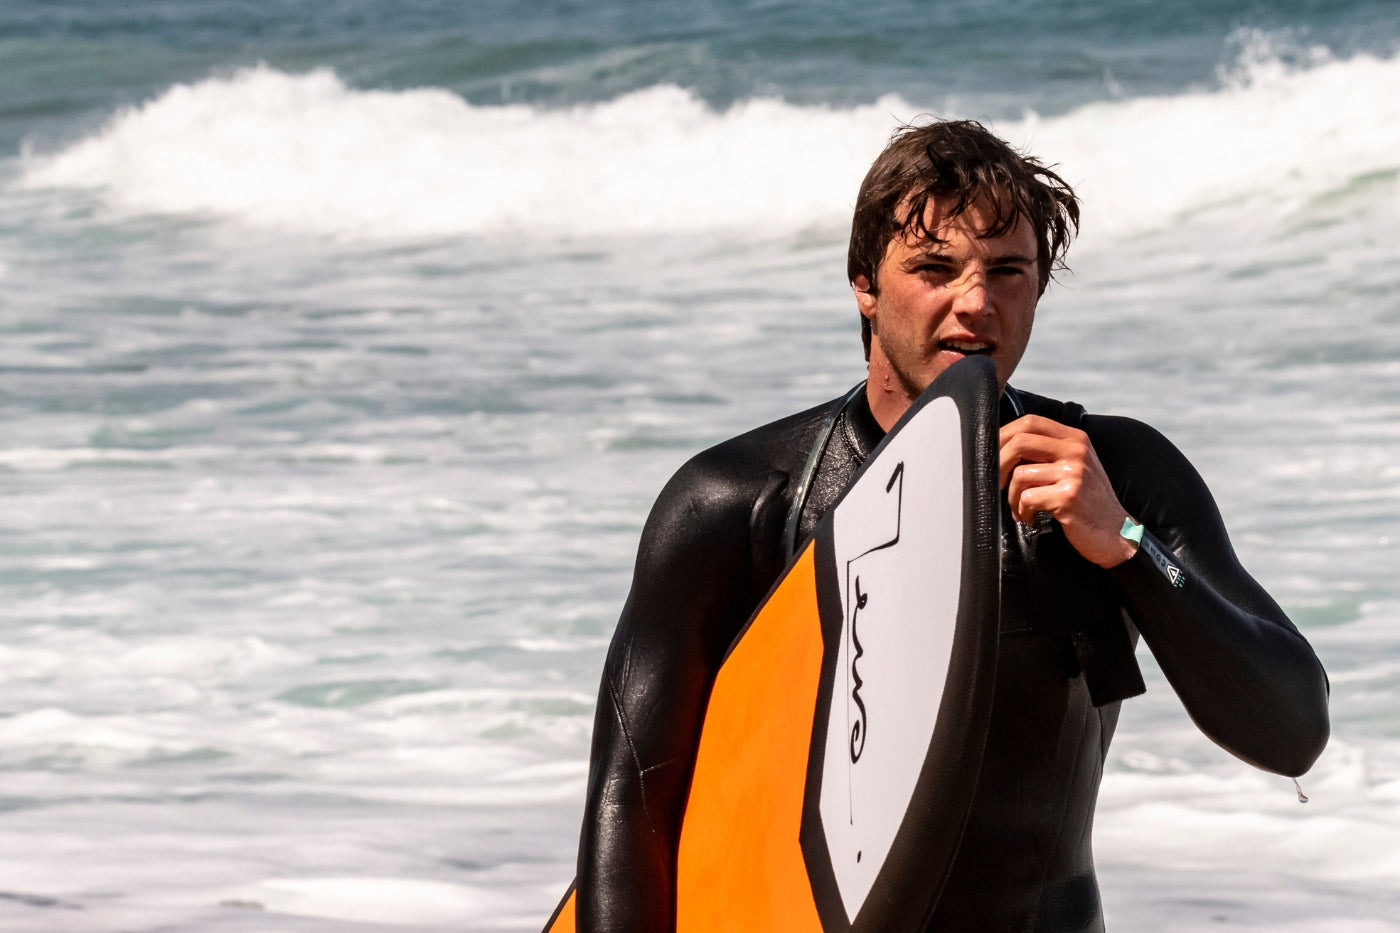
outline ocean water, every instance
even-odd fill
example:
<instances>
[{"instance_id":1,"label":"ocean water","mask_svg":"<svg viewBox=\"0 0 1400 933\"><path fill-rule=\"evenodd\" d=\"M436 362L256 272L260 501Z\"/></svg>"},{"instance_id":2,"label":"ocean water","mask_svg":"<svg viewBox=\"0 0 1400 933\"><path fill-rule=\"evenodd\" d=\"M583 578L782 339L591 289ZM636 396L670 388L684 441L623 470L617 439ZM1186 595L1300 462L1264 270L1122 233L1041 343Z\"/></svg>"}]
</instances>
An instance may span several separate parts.
<instances>
[{"instance_id":1,"label":"ocean water","mask_svg":"<svg viewBox=\"0 0 1400 933\"><path fill-rule=\"evenodd\" d=\"M1085 226L1068 274L1048 292L1017 385L1152 422L1186 450L1213 487L1244 562L1300 623L1332 676L1333 741L1302 787L1239 763L1199 734L1146 657L1149 694L1127 704L1104 784L1094 839L1111 930L1400 931L1400 581L1400 20L1391 2L907 2L856 11L839 2L436 2L241 0L7 0L0 9L0 564L0 928L19 931L512 931L538 929L571 878L597 679L649 503L672 470L704 445L834 395L862 377L856 312L842 273L849 212L858 180L896 122L926 113L979 118L1059 166L1085 196Z\"/></svg>"}]
</instances>

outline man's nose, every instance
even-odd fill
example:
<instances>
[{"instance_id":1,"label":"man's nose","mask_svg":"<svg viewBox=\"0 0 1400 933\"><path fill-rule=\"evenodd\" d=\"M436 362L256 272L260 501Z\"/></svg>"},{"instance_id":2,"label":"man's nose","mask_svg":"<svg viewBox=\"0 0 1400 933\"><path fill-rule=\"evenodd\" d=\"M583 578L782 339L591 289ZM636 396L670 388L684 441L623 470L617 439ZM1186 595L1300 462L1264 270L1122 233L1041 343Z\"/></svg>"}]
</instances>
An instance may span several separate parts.
<instances>
[{"instance_id":1,"label":"man's nose","mask_svg":"<svg viewBox=\"0 0 1400 933\"><path fill-rule=\"evenodd\" d=\"M953 285L955 292L953 311L958 314L967 315L976 315L984 313L990 308L988 293L986 271L979 268L973 267L967 269L964 273Z\"/></svg>"}]
</instances>

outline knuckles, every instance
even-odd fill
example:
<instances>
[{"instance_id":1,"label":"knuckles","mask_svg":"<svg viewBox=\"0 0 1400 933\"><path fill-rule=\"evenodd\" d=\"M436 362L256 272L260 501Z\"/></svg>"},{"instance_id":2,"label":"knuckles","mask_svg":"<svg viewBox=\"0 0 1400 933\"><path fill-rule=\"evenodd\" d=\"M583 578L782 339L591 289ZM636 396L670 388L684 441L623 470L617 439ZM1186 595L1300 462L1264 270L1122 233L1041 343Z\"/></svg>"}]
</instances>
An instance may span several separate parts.
<instances>
[{"instance_id":1,"label":"knuckles","mask_svg":"<svg viewBox=\"0 0 1400 933\"><path fill-rule=\"evenodd\" d=\"M1020 522L1032 522L1037 512L1049 512L1066 527L1076 548L1089 545L1086 534L1096 535L1113 522L1105 523L1105 517L1122 511L1087 432L1037 416L1027 416L1001 429L1000 472L1013 516Z\"/></svg>"}]
</instances>

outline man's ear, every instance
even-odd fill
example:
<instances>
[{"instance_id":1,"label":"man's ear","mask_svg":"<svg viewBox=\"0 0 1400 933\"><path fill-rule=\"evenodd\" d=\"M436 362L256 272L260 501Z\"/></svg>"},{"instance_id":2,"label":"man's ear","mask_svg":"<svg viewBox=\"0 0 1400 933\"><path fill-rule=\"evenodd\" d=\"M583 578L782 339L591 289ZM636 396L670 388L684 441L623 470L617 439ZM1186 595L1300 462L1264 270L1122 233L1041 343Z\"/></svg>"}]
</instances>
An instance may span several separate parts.
<instances>
[{"instance_id":1,"label":"man's ear","mask_svg":"<svg viewBox=\"0 0 1400 933\"><path fill-rule=\"evenodd\" d=\"M859 274L851 282L857 302L859 312L863 317L873 320L875 313L877 301L876 296L872 291L869 279L864 274Z\"/></svg>"}]
</instances>

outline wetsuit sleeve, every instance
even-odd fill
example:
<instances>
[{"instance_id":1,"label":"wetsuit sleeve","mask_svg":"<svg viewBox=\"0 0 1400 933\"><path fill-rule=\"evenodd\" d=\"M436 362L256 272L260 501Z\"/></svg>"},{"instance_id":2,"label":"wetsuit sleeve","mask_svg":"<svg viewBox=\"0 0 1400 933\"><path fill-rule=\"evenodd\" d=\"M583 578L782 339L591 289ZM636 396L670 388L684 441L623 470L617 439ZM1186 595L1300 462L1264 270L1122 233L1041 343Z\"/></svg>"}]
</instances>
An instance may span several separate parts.
<instances>
[{"instance_id":1,"label":"wetsuit sleeve","mask_svg":"<svg viewBox=\"0 0 1400 933\"><path fill-rule=\"evenodd\" d=\"M778 522L770 534L777 542L783 510L765 507L787 483L781 472L753 482L740 480L704 453L680 470L661 494L644 528L631 589L607 657L598 700L584 822L578 861L578 930L582 933L656 932L673 929L675 859L680 825L709 690L726 651L749 614L754 567L751 558L755 521Z\"/></svg>"},{"instance_id":2,"label":"wetsuit sleeve","mask_svg":"<svg viewBox=\"0 0 1400 933\"><path fill-rule=\"evenodd\" d=\"M1124 506L1147 529L1135 557L1110 571L1122 590L1126 609L1192 718L1207 736L1238 757L1264 769L1293 777L1305 772L1320 754L1329 736L1328 681L1316 654L1277 604L1242 567L1228 539L1219 511L1202 478L1179 450L1152 428L1126 418L1088 417L1084 424Z\"/></svg>"}]
</instances>

